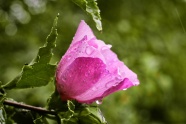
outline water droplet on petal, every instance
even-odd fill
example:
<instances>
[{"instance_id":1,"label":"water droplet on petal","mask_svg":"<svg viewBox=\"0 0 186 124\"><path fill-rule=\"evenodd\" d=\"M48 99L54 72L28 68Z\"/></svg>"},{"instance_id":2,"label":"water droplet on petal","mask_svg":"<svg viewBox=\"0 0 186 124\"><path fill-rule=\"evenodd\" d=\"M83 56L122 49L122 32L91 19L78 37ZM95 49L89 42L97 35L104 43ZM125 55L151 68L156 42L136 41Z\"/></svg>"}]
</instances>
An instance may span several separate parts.
<instances>
[{"instance_id":1,"label":"water droplet on petal","mask_svg":"<svg viewBox=\"0 0 186 124\"><path fill-rule=\"evenodd\" d=\"M66 77L64 75L62 78L63 83L64 82L66 82Z\"/></svg>"},{"instance_id":2,"label":"water droplet on petal","mask_svg":"<svg viewBox=\"0 0 186 124\"><path fill-rule=\"evenodd\" d=\"M95 50L91 47L87 47L85 51L87 55L91 55L94 51Z\"/></svg>"},{"instance_id":3,"label":"water droplet on petal","mask_svg":"<svg viewBox=\"0 0 186 124\"><path fill-rule=\"evenodd\" d=\"M98 105L102 104L102 100L96 100L96 104L98 104Z\"/></svg>"},{"instance_id":4,"label":"water droplet on petal","mask_svg":"<svg viewBox=\"0 0 186 124\"><path fill-rule=\"evenodd\" d=\"M125 90L127 90L127 88L122 89Z\"/></svg>"},{"instance_id":5,"label":"water droplet on petal","mask_svg":"<svg viewBox=\"0 0 186 124\"><path fill-rule=\"evenodd\" d=\"M104 46L100 49L103 50L110 49L106 46Z\"/></svg>"},{"instance_id":6,"label":"water droplet on petal","mask_svg":"<svg viewBox=\"0 0 186 124\"><path fill-rule=\"evenodd\" d=\"M95 87L93 87L92 90L95 91L98 89Z\"/></svg>"},{"instance_id":7,"label":"water droplet on petal","mask_svg":"<svg viewBox=\"0 0 186 124\"><path fill-rule=\"evenodd\" d=\"M104 46L100 49L103 50L109 49L113 46L111 45L107 45L105 46Z\"/></svg>"},{"instance_id":8,"label":"water droplet on petal","mask_svg":"<svg viewBox=\"0 0 186 124\"><path fill-rule=\"evenodd\" d=\"M71 58L70 54L68 57L67 55L67 60L71 59Z\"/></svg>"},{"instance_id":9,"label":"water droplet on petal","mask_svg":"<svg viewBox=\"0 0 186 124\"><path fill-rule=\"evenodd\" d=\"M105 87L106 85L106 88L109 88L113 86L113 81L109 81L111 82L106 83Z\"/></svg>"},{"instance_id":10,"label":"water droplet on petal","mask_svg":"<svg viewBox=\"0 0 186 124\"><path fill-rule=\"evenodd\" d=\"M118 66L117 71L118 75L122 76L121 75L120 68Z\"/></svg>"}]
</instances>

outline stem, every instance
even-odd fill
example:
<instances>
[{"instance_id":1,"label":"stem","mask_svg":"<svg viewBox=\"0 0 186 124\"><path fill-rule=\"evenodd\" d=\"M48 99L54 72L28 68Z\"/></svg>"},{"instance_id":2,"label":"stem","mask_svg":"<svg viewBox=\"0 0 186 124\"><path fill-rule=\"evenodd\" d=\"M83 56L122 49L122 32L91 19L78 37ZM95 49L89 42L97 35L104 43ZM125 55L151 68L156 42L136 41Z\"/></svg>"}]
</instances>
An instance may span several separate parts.
<instances>
[{"instance_id":1,"label":"stem","mask_svg":"<svg viewBox=\"0 0 186 124\"><path fill-rule=\"evenodd\" d=\"M26 105L21 103L13 102L9 100L5 100L3 104L6 105L13 106L19 108L21 108L29 110L35 111L42 114L46 114L57 115L57 113L55 111L51 110L47 110L40 107L30 106L32 105Z\"/></svg>"}]
</instances>

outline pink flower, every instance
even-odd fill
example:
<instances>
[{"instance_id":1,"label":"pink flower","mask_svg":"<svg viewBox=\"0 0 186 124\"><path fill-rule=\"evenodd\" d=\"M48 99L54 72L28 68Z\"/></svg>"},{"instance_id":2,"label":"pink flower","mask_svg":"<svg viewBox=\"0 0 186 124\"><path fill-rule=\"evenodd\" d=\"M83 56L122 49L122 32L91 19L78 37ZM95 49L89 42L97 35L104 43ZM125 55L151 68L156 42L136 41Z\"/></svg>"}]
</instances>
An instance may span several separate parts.
<instances>
[{"instance_id":1,"label":"pink flower","mask_svg":"<svg viewBox=\"0 0 186 124\"><path fill-rule=\"evenodd\" d=\"M110 50L111 45L106 45L103 41L96 39L92 31L88 25L83 21L81 21L78 28L74 38L69 48L58 64L56 75L57 88L62 100L69 100L74 99L81 103L85 103L89 104L97 100L100 100L110 94L119 90L127 89L128 88L139 84L136 74L129 69L124 63L119 60L117 56L114 52Z\"/></svg>"}]
</instances>

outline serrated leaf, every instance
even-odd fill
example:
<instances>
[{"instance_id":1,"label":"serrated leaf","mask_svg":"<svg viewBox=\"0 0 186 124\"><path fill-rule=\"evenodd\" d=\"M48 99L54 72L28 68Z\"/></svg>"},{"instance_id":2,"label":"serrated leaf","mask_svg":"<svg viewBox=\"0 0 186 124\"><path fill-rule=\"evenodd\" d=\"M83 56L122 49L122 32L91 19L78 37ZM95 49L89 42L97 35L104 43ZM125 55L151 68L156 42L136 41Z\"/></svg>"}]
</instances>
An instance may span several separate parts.
<instances>
[{"instance_id":1,"label":"serrated leaf","mask_svg":"<svg viewBox=\"0 0 186 124\"><path fill-rule=\"evenodd\" d=\"M77 117L73 117L71 118L69 119L71 120L63 120L62 123L65 124L79 124L78 118Z\"/></svg>"},{"instance_id":2,"label":"serrated leaf","mask_svg":"<svg viewBox=\"0 0 186 124\"><path fill-rule=\"evenodd\" d=\"M45 117L42 116L38 117L38 118L34 120L34 124L49 124Z\"/></svg>"},{"instance_id":3,"label":"serrated leaf","mask_svg":"<svg viewBox=\"0 0 186 124\"><path fill-rule=\"evenodd\" d=\"M73 2L79 6L89 14L91 15L95 23L98 30L101 31L102 29L102 25L101 21L100 10L98 6L97 7L97 3L96 0L72 0Z\"/></svg>"},{"instance_id":4,"label":"serrated leaf","mask_svg":"<svg viewBox=\"0 0 186 124\"><path fill-rule=\"evenodd\" d=\"M20 88L27 88L44 86L48 84L53 78L55 73L56 67L56 65L53 65L49 64L51 58L53 54L52 51L56 44L57 36L57 24L58 16L57 16L54 21L54 23L50 33L46 39L46 42L44 46L40 48L36 57L29 65L24 65L21 73L14 79L8 83L4 86L5 89Z\"/></svg>"},{"instance_id":5,"label":"serrated leaf","mask_svg":"<svg viewBox=\"0 0 186 124\"><path fill-rule=\"evenodd\" d=\"M72 111L70 112L74 113L75 106L72 101L68 100L67 103L67 104L69 111Z\"/></svg>"}]
</instances>

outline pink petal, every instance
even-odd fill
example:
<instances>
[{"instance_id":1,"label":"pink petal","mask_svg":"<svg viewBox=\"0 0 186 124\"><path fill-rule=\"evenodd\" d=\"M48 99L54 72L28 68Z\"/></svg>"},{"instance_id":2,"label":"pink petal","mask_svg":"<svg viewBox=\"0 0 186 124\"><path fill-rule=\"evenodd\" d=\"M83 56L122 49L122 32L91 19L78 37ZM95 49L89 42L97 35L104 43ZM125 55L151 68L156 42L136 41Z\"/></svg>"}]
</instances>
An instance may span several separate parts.
<instances>
[{"instance_id":1,"label":"pink petal","mask_svg":"<svg viewBox=\"0 0 186 124\"><path fill-rule=\"evenodd\" d=\"M95 37L92 31L88 25L86 24L84 20L81 20L80 24L79 25L75 35L73 39L72 44L73 44L78 41L83 40L81 39L85 36L87 36L87 40L89 41L90 39L95 38Z\"/></svg>"},{"instance_id":2,"label":"pink petal","mask_svg":"<svg viewBox=\"0 0 186 124\"><path fill-rule=\"evenodd\" d=\"M57 76L57 82L58 80L57 86L63 100L68 99L76 99L76 95L77 96L85 92L91 88L96 83L97 83L100 78L102 74L105 70L106 66L99 58L81 57L79 57L74 60L72 64L70 64L68 68L63 72L62 72L61 76Z\"/></svg>"},{"instance_id":3,"label":"pink petal","mask_svg":"<svg viewBox=\"0 0 186 124\"><path fill-rule=\"evenodd\" d=\"M139 83L138 79L136 74L129 69L123 62L119 60L117 56L114 52L110 50L111 45L107 45L102 41L96 39L89 26L82 20L77 31L69 48L59 63L56 74L57 86L59 92L63 100L74 99L82 103L91 103L95 101L95 100L99 100L108 95L119 90L126 89L132 86L138 85ZM89 76L86 75L89 74Z\"/></svg>"}]
</instances>

